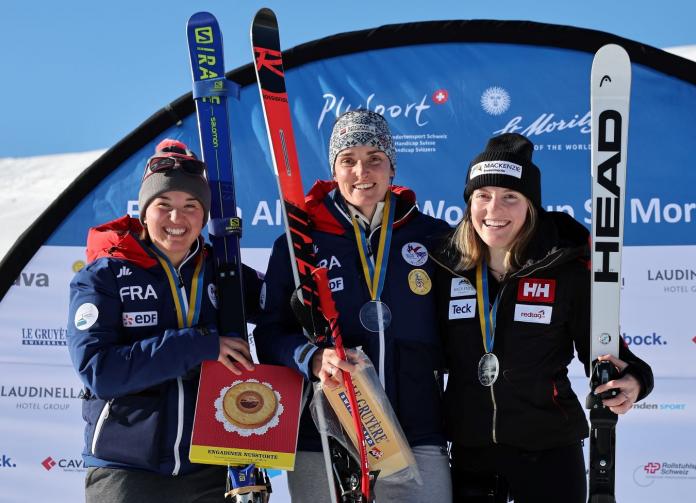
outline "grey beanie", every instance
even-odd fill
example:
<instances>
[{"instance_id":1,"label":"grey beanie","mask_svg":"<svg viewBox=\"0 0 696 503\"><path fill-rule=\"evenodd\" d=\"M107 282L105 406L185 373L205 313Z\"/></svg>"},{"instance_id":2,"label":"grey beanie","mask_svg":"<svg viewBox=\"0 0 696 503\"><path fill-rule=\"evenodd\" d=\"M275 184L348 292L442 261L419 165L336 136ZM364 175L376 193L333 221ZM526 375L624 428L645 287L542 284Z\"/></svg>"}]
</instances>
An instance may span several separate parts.
<instances>
[{"instance_id":1,"label":"grey beanie","mask_svg":"<svg viewBox=\"0 0 696 503\"><path fill-rule=\"evenodd\" d=\"M489 140L484 151L474 158L469 167L464 193L464 198L467 202L474 190L485 186L503 187L518 191L526 197L537 207L541 207L541 177L539 168L532 163L533 143L524 136L516 133L506 133L494 137Z\"/></svg>"},{"instance_id":2,"label":"grey beanie","mask_svg":"<svg viewBox=\"0 0 696 503\"><path fill-rule=\"evenodd\" d=\"M336 158L341 151L348 148L359 146L372 146L385 153L390 160L392 168L396 169L396 159L394 142L387 123L383 116L375 112L364 109L358 109L353 111L349 111L338 117L333 127L329 144L329 163L332 174Z\"/></svg>"},{"instance_id":3,"label":"grey beanie","mask_svg":"<svg viewBox=\"0 0 696 503\"><path fill-rule=\"evenodd\" d=\"M194 174L179 168L150 173L147 167L139 192L139 219L143 224L147 207L155 198L168 191L182 191L190 194L200 202L204 211L203 226L207 223L211 200L211 193L209 185L203 174ZM186 161L198 161L197 157L185 144L177 140L165 139L157 145L154 156L148 160L148 166L151 159L157 157L174 157Z\"/></svg>"}]
</instances>

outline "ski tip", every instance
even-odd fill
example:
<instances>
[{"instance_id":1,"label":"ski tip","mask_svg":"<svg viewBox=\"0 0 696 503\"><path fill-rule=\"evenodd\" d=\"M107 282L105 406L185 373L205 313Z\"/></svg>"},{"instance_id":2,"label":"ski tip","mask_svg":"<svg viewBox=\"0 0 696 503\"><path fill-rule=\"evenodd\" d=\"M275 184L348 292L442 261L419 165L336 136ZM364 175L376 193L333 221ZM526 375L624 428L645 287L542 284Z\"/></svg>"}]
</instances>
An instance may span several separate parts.
<instances>
[{"instance_id":1,"label":"ski tip","mask_svg":"<svg viewBox=\"0 0 696 503\"><path fill-rule=\"evenodd\" d=\"M601 47L595 54L592 63L591 75L592 87L605 96L624 93L626 87L630 87L631 75L631 63L630 58L627 52L622 46L615 44L608 44Z\"/></svg>"},{"instance_id":2,"label":"ski tip","mask_svg":"<svg viewBox=\"0 0 696 503\"><path fill-rule=\"evenodd\" d=\"M217 20L214 15L208 12L204 11L200 11L191 15L188 21L187 25L198 24L209 24L216 23L217 25Z\"/></svg>"},{"instance_id":3,"label":"ski tip","mask_svg":"<svg viewBox=\"0 0 696 503\"><path fill-rule=\"evenodd\" d=\"M593 62L604 60L608 60L612 62L625 61L631 62L628 54L626 50L621 46L617 44L607 44L599 48L594 57Z\"/></svg>"},{"instance_id":4,"label":"ski tip","mask_svg":"<svg viewBox=\"0 0 696 503\"><path fill-rule=\"evenodd\" d=\"M277 19L275 13L269 8L263 8L259 9L254 17L253 22L253 26L260 26L264 27L277 28Z\"/></svg>"}]
</instances>

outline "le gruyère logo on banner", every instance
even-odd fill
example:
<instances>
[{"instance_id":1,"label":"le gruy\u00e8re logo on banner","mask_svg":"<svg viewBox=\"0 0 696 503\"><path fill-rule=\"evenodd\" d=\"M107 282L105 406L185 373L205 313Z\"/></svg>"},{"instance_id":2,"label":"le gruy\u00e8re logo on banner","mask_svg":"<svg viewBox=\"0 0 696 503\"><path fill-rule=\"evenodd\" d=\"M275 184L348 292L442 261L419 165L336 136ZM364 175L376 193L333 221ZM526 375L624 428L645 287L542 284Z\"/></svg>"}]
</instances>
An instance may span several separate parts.
<instances>
[{"instance_id":1,"label":"le gruy\u00e8re logo on banner","mask_svg":"<svg viewBox=\"0 0 696 503\"><path fill-rule=\"evenodd\" d=\"M402 248L402 256L407 263L413 266L419 267L426 263L428 258L428 252L426 247L420 243L416 242L408 242Z\"/></svg>"},{"instance_id":2,"label":"le gruy\u00e8re logo on banner","mask_svg":"<svg viewBox=\"0 0 696 503\"><path fill-rule=\"evenodd\" d=\"M501 115L509 109L511 102L510 94L504 88L497 86L493 86L486 89L482 94L480 100L483 110L487 113L494 116Z\"/></svg>"}]
</instances>

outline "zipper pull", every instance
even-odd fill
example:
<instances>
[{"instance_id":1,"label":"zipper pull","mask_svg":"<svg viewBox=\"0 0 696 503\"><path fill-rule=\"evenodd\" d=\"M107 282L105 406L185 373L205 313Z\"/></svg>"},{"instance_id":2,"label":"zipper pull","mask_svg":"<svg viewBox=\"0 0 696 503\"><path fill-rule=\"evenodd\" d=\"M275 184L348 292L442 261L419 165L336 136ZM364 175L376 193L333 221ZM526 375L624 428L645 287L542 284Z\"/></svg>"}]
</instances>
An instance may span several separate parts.
<instances>
[{"instance_id":1,"label":"zipper pull","mask_svg":"<svg viewBox=\"0 0 696 503\"><path fill-rule=\"evenodd\" d=\"M184 287L184 281L182 276L179 270L176 271L179 282L179 285L177 285L181 288Z\"/></svg>"}]
</instances>

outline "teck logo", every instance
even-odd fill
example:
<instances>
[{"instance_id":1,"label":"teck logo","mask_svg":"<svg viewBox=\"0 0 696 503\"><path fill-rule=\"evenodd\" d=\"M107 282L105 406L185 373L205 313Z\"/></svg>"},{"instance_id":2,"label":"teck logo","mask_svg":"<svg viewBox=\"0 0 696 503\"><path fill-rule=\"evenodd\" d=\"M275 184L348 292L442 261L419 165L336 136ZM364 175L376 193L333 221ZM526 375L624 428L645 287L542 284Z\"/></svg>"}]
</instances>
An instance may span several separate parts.
<instances>
[{"instance_id":1,"label":"teck logo","mask_svg":"<svg viewBox=\"0 0 696 503\"><path fill-rule=\"evenodd\" d=\"M555 280L551 279L536 279L530 278L519 282L517 300L524 302L534 302L553 303L555 299Z\"/></svg>"}]
</instances>

